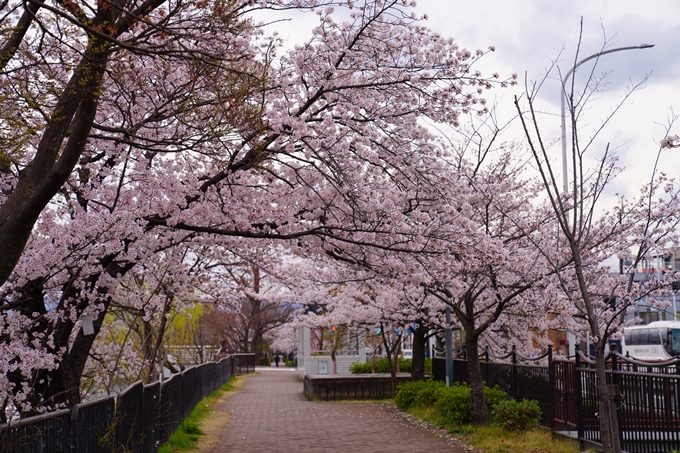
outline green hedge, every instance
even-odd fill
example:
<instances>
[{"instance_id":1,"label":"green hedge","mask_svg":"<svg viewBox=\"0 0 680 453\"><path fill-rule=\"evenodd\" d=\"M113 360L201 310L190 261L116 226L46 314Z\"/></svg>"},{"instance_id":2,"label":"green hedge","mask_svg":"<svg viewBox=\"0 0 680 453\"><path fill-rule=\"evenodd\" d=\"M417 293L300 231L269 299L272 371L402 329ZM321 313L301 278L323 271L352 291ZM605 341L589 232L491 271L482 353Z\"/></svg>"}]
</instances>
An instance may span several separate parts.
<instances>
[{"instance_id":1,"label":"green hedge","mask_svg":"<svg viewBox=\"0 0 680 453\"><path fill-rule=\"evenodd\" d=\"M412 407L426 407L434 404L436 391L441 387L444 387L444 382L430 380L428 381L416 381L401 383L398 386L396 395L394 399L394 403L399 409L406 410Z\"/></svg>"},{"instance_id":2,"label":"green hedge","mask_svg":"<svg viewBox=\"0 0 680 453\"><path fill-rule=\"evenodd\" d=\"M471 421L471 388L466 384L457 383L451 387L442 387L437 390L433 407L438 411L443 423L455 425L469 424ZM493 413L493 409L495 405L507 399L508 395L497 386L490 388L485 386L484 391L488 413Z\"/></svg>"},{"instance_id":3,"label":"green hedge","mask_svg":"<svg viewBox=\"0 0 680 453\"><path fill-rule=\"evenodd\" d=\"M515 430L522 431L532 429L538 425L541 418L541 410L537 401L524 399L520 402L512 400L503 401L494 406L493 415L496 422L500 425L509 430Z\"/></svg>"},{"instance_id":4,"label":"green hedge","mask_svg":"<svg viewBox=\"0 0 680 453\"><path fill-rule=\"evenodd\" d=\"M451 387L446 388L443 382L429 380L431 381L407 382L399 385L394 401L396 406L402 410L408 410L412 408L422 408L433 407L437 411L440 423L451 426L459 426L471 423L471 388L466 384L457 383ZM519 402L508 400L508 394L497 386L490 388L485 386L484 390L487 408L494 422L510 430L527 430L536 426L541 417L541 412L537 402L526 400Z\"/></svg>"},{"instance_id":5,"label":"green hedge","mask_svg":"<svg viewBox=\"0 0 680 453\"><path fill-rule=\"evenodd\" d=\"M349 371L353 374L367 374L371 373L371 362L369 361L364 363L360 362L355 362L350 365ZM376 359L375 372L378 373L390 373L387 358L382 357ZM400 372L410 373L411 371L412 359L399 359L399 364ZM425 374L431 375L432 371L432 359L425 359Z\"/></svg>"}]
</instances>

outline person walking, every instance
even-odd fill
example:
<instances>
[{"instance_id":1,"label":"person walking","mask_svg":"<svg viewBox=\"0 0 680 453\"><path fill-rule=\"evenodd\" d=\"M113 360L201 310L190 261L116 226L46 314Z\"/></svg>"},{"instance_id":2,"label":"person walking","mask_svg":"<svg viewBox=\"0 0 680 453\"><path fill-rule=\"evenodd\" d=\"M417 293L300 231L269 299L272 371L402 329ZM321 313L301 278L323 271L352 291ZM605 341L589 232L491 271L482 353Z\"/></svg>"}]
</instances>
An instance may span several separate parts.
<instances>
[{"instance_id":1,"label":"person walking","mask_svg":"<svg viewBox=\"0 0 680 453\"><path fill-rule=\"evenodd\" d=\"M280 359L279 355L277 354L279 353L277 353L274 358L275 363L277 368L279 367Z\"/></svg>"}]
</instances>

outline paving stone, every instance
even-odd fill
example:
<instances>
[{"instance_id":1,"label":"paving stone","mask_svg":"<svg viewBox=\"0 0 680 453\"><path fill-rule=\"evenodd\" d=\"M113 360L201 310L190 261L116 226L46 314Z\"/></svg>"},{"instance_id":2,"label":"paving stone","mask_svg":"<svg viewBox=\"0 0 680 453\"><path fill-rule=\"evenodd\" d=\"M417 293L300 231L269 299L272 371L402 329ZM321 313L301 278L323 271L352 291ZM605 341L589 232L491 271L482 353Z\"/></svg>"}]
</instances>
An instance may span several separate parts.
<instances>
[{"instance_id":1,"label":"paving stone","mask_svg":"<svg viewBox=\"0 0 680 453\"><path fill-rule=\"evenodd\" d=\"M245 377L246 381L238 393L230 397L220 408L231 414L231 419L223 431L220 442L212 453L286 453L309 452L313 453L354 452L386 452L403 453L426 452L444 452L463 453L471 450L454 439L444 437L407 419L390 403L350 402L326 402L308 401L302 396L303 383L296 373L282 370L268 370Z\"/></svg>"}]
</instances>

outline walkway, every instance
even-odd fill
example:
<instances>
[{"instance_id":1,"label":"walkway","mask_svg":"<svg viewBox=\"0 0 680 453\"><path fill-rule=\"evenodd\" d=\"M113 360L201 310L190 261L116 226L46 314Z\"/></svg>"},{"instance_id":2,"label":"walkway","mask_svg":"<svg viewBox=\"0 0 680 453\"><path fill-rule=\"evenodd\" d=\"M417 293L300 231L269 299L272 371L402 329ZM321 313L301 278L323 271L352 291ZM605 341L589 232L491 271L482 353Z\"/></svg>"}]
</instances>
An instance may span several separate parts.
<instances>
[{"instance_id":1,"label":"walkway","mask_svg":"<svg viewBox=\"0 0 680 453\"><path fill-rule=\"evenodd\" d=\"M222 433L222 438L212 453L298 453L373 452L382 451L393 453L436 452L464 453L471 450L452 439L445 439L407 419L389 403L343 402L309 402L302 395L303 386L301 380L295 372L283 370L267 370L245 377L246 382L239 392L228 399L219 408L233 415Z\"/></svg>"}]
</instances>

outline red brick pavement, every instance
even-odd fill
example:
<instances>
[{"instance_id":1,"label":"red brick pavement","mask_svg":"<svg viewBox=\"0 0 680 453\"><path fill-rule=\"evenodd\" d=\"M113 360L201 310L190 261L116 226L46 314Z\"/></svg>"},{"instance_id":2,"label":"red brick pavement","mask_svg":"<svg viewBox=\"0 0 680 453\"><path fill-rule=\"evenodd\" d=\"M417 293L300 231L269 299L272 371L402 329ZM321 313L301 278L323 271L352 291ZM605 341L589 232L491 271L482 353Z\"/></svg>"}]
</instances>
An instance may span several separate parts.
<instances>
[{"instance_id":1,"label":"red brick pavement","mask_svg":"<svg viewBox=\"0 0 680 453\"><path fill-rule=\"evenodd\" d=\"M295 372L280 370L268 370L247 377L244 385L237 394L230 397L219 409L230 412L231 418L224 430L220 442L212 453L281 453L304 452L323 453L346 452L392 452L396 453L433 452L463 453L470 450L453 439L446 439L404 417L391 403L341 402L309 402L302 396L303 384Z\"/></svg>"}]
</instances>

